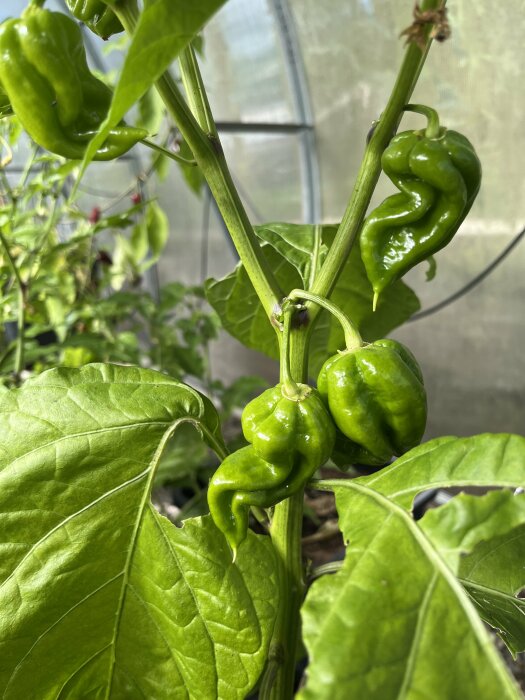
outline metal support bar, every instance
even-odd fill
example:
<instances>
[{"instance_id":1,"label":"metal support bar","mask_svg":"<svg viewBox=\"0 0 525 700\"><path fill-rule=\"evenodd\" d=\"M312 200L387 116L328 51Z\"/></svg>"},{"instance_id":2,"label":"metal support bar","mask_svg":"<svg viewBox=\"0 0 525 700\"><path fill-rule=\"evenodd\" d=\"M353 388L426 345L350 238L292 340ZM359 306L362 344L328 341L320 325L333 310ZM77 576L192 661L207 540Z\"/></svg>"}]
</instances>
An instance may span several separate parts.
<instances>
[{"instance_id":1,"label":"metal support bar","mask_svg":"<svg viewBox=\"0 0 525 700\"><path fill-rule=\"evenodd\" d=\"M321 221L320 177L316 147L315 132L313 126L313 115L305 70L302 60L299 40L296 32L294 19L287 0L271 0L276 18L287 60L287 68L295 106L300 123L307 127L300 133L302 160L302 178L306 190L307 198L304 202L304 215L307 223L317 223Z\"/></svg>"}]
</instances>

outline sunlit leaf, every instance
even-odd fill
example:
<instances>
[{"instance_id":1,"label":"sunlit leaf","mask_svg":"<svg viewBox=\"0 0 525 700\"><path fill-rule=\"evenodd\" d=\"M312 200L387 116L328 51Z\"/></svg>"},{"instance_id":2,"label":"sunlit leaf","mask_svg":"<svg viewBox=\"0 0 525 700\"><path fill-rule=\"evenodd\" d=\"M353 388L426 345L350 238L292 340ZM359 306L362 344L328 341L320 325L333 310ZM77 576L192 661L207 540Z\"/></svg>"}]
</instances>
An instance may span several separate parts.
<instances>
[{"instance_id":1,"label":"sunlit leaf","mask_svg":"<svg viewBox=\"0 0 525 700\"><path fill-rule=\"evenodd\" d=\"M227 543L208 517L189 521L179 530L155 511L150 502L150 490L164 445L177 437L177 425L191 422L212 445L221 442L218 416L210 403L198 392L159 373L125 366L89 365L79 370L61 369L48 371L18 389L1 393L0 494L0 639L0 692L6 700L26 698L95 697L171 699L177 697L243 699L261 673L277 608L275 560L268 538L250 535L234 564Z\"/></svg>"},{"instance_id":2,"label":"sunlit leaf","mask_svg":"<svg viewBox=\"0 0 525 700\"><path fill-rule=\"evenodd\" d=\"M87 167L99 147L104 141L110 129L117 125L124 117L128 111L165 71L218 9L224 4L225 0L201 0L197 3L189 3L185 0L147 0L142 11L125 59L124 65L115 89L113 100L107 117L97 134L89 144L83 163L83 168Z\"/></svg>"}]
</instances>

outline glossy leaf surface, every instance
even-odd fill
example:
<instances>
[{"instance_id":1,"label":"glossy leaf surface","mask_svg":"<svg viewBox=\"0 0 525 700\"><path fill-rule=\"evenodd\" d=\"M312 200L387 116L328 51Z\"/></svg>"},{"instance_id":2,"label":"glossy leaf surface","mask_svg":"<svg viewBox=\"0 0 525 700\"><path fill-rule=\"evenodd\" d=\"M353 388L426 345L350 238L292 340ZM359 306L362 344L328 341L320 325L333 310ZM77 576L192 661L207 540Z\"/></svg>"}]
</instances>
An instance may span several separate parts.
<instances>
[{"instance_id":1,"label":"glossy leaf surface","mask_svg":"<svg viewBox=\"0 0 525 700\"><path fill-rule=\"evenodd\" d=\"M233 565L230 549L208 516L187 521L179 530L155 511L150 502L150 488L162 450L181 422L191 421L212 444L221 442L216 411L198 392L159 373L125 366L89 365L79 370L49 370L19 389L1 394L0 493L0 592L2 653L0 657L0 688L3 698L101 698L146 697L160 700L176 697L243 698L260 675L274 621L276 602L275 562L268 538L250 536Z\"/></svg>"},{"instance_id":2,"label":"glossy leaf surface","mask_svg":"<svg viewBox=\"0 0 525 700\"><path fill-rule=\"evenodd\" d=\"M445 437L434 439L415 448L397 460L391 465L370 476L358 478L357 482L380 492L400 505L408 509L417 493L434 488L443 488L455 486L493 486L515 488L525 485L525 437L508 434L492 434L488 433L466 438Z\"/></svg>"}]
</instances>

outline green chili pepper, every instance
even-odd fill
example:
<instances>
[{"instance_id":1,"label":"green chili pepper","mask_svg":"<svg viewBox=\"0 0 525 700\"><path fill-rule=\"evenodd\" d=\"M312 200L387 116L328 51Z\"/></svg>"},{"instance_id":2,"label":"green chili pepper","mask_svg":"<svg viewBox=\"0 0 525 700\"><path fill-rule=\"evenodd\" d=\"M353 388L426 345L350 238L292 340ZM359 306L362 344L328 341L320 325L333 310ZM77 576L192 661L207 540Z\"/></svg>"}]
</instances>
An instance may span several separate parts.
<instances>
[{"instance_id":1,"label":"green chili pepper","mask_svg":"<svg viewBox=\"0 0 525 700\"><path fill-rule=\"evenodd\" d=\"M243 432L250 445L227 457L211 479L208 494L209 509L216 524L224 533L234 552L245 537L248 524L248 511L250 506L269 507L288 497L303 487L316 471L329 457L333 449L335 438L335 428L328 412L318 392L310 387L298 384L299 393L293 398L288 398L282 384L264 392L245 407L242 416Z\"/></svg>"},{"instance_id":2,"label":"green chili pepper","mask_svg":"<svg viewBox=\"0 0 525 700\"><path fill-rule=\"evenodd\" d=\"M421 371L412 353L402 344L390 339L383 339L359 348L342 352L326 361L321 370L318 379L318 390L325 401L335 422L345 439L339 436L336 447L335 460L339 464L342 454L346 464L355 463L378 465L387 463L394 454L398 456L420 443L426 424L426 396Z\"/></svg>"},{"instance_id":3,"label":"green chili pepper","mask_svg":"<svg viewBox=\"0 0 525 700\"><path fill-rule=\"evenodd\" d=\"M61 13L52 12L30 5L19 19L9 19L0 26L0 81L16 114L24 128L37 144L54 153L73 159L82 159L87 144L106 117L112 98L111 90L91 73L88 66L80 29L74 20ZM95 155L95 160L109 160L122 155L147 134L145 130L121 125L111 130L105 142Z\"/></svg>"},{"instance_id":4,"label":"green chili pepper","mask_svg":"<svg viewBox=\"0 0 525 700\"><path fill-rule=\"evenodd\" d=\"M12 116L14 113L12 107L10 103L9 98L2 85L0 83L0 119L4 117Z\"/></svg>"},{"instance_id":5,"label":"green chili pepper","mask_svg":"<svg viewBox=\"0 0 525 700\"><path fill-rule=\"evenodd\" d=\"M400 191L382 202L365 220L360 236L361 256L374 292L374 309L380 293L392 282L402 276L411 268L440 250L449 243L470 209L479 190L481 179L481 165L472 145L465 137L454 131L440 128L436 111L420 105L407 105L406 110L424 113L429 121L426 131L405 131L394 137L384 152L381 161L383 170Z\"/></svg>"},{"instance_id":6,"label":"green chili pepper","mask_svg":"<svg viewBox=\"0 0 525 700\"><path fill-rule=\"evenodd\" d=\"M115 14L107 5L103 0L65 0L68 8L75 18L81 21L96 34L105 40L114 34L122 32L124 28Z\"/></svg>"}]
</instances>

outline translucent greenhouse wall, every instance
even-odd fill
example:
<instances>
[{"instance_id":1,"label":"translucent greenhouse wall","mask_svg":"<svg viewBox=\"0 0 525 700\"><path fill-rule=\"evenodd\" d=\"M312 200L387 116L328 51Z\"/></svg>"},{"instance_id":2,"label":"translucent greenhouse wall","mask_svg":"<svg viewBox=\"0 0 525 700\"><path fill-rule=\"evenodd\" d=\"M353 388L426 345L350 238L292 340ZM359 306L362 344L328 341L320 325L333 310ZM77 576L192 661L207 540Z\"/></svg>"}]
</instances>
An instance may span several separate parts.
<instances>
[{"instance_id":1,"label":"translucent greenhouse wall","mask_svg":"<svg viewBox=\"0 0 525 700\"><path fill-rule=\"evenodd\" d=\"M403 42L397 36L411 20L412 0L230 0L206 29L203 71L212 107L219 123L224 150L253 223L276 221L340 221L362 156L366 134L386 103L403 53ZM522 33L523 0L512 0L496 6L487 2L473 4L449 0L452 39L432 48L413 99L438 109L442 123L464 133L475 145L484 167L482 190L469 216L451 244L437 256L438 275L432 282L425 282L426 263L419 266L405 278L420 297L423 309L431 307L468 283L499 254L525 224L523 163L525 132L523 127L525 58ZM429 394L429 436L444 434L464 435L486 431L525 431L525 313L525 240L473 291L438 312L406 325L393 334L411 347L422 365ZM206 192L200 199L190 192L174 167L168 178L149 194L157 194L171 221L171 238L157 271L161 283L177 280L194 284L230 272L237 258ZM225 336L212 349L213 374L228 380L245 373L262 374L273 380L277 375L276 364ZM91 166L84 184L86 207L121 191L142 168L139 149L134 160ZM103 42L90 36L91 63L105 68L118 67L118 53L106 55ZM22 0L3 0L0 15L18 14L26 3ZM392 192L392 186L382 176L373 203ZM408 115L401 126L421 126L421 117ZM51 0L49 7L64 7L60 0Z\"/></svg>"},{"instance_id":2,"label":"translucent greenhouse wall","mask_svg":"<svg viewBox=\"0 0 525 700\"><path fill-rule=\"evenodd\" d=\"M525 131L523 127L525 56L522 31L523 1L513 0L495 7L488 3L448 2L452 36L448 42L433 45L412 100L436 107L444 124L465 134L475 145L484 168L481 192L469 216L451 244L437 256L438 276L427 284L424 263L405 278L420 296L423 308L429 307L461 288L496 257L525 224L525 181L523 170ZM429 394L429 435L468 434L485 431L525 431L525 312L525 241L473 291L439 312L405 326L393 335L408 344L421 362ZM402 43L397 37L406 25L411 3L363 0L335 4L316 0L292 0L313 106L322 185L323 219L339 220L362 154L364 135L385 104L402 54ZM374 201L393 190L383 176ZM410 114L402 124L421 126L421 118Z\"/></svg>"},{"instance_id":3,"label":"translucent greenhouse wall","mask_svg":"<svg viewBox=\"0 0 525 700\"><path fill-rule=\"evenodd\" d=\"M466 134L477 147L484 169L482 190L471 212L452 244L437 256L438 274L432 282L425 282L426 263L419 266L405 278L419 295L424 310L462 288L496 257L525 224L523 161L525 135L522 118L524 103L522 79L525 67L520 18L521 0L511 0L495 15L488 4L449 3L452 38L446 44L433 46L413 99L437 107L444 124ZM349 2L293 0L289 4L307 82L320 183L321 217L324 222L340 221L363 153L365 135L387 101L404 48L398 36L409 21L412 3L364 0ZM393 334L410 346L422 364L429 395L429 436L454 433L465 435L487 430L523 432L525 425L524 280L525 241L473 291L435 314L409 324ZM207 29L205 72L212 105L219 120L300 124L303 118L290 94L296 91L282 28L282 2L231 0ZM255 221L308 221L304 198L318 196L309 186L300 149L305 132L254 135L223 133L224 146L235 176L242 182L247 208ZM214 369L223 376L233 376L244 371L271 373L267 360L242 349L235 341L225 340L214 355ZM230 269L232 258L218 225L209 233L208 274L218 275ZM178 242L172 241L173 265L164 259L160 270L166 279L177 266ZM392 187L383 176L372 204L392 192ZM421 126L421 118L409 114L402 126Z\"/></svg>"}]
</instances>

